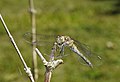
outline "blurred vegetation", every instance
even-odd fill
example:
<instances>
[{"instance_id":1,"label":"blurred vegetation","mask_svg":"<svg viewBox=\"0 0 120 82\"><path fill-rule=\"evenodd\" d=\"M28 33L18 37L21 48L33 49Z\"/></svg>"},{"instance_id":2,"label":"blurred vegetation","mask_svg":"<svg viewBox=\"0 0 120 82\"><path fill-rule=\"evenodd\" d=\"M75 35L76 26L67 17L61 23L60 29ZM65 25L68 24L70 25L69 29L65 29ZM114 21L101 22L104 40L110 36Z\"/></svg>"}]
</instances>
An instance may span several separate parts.
<instances>
[{"instance_id":1,"label":"blurred vegetation","mask_svg":"<svg viewBox=\"0 0 120 82\"><path fill-rule=\"evenodd\" d=\"M56 34L69 35L80 41L89 45L93 51L94 51L102 56L103 62L102 66L97 67L93 70L92 70L88 67L80 64L76 58L74 54L64 58L64 64L59 67L54 71L52 79L52 82L57 82L55 81L62 82L120 82L120 77L119 79L120 73L119 74L120 66L120 37L120 2L119 0L58 0L34 0L36 10L37 10L36 18L37 24L37 33L50 34ZM32 50L30 45L25 42L23 38L23 34L29 31L31 31L30 17L28 10L29 10L28 1L23 0L17 1L19 0L1 0L0 3L0 12L4 18L5 21L14 38L18 45L28 65L28 66L32 67L31 61L32 54ZM0 24L0 41L1 39L0 48L0 82L18 82L27 81L29 82L29 80L24 72L23 67L16 52L11 44L9 39L1 23ZM45 69L39 58L38 57L39 77L39 82L43 82Z\"/></svg>"}]
</instances>

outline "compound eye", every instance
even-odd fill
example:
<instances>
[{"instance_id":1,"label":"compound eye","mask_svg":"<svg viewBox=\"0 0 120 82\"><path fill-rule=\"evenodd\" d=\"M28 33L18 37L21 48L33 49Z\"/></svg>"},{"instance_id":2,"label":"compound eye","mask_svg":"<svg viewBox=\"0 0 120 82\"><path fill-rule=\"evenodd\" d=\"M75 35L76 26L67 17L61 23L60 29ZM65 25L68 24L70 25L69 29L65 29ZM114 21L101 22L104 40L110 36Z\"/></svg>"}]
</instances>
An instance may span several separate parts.
<instances>
[{"instance_id":1,"label":"compound eye","mask_svg":"<svg viewBox=\"0 0 120 82\"><path fill-rule=\"evenodd\" d=\"M66 41L69 41L69 38L65 38Z\"/></svg>"},{"instance_id":2,"label":"compound eye","mask_svg":"<svg viewBox=\"0 0 120 82\"><path fill-rule=\"evenodd\" d=\"M59 38L61 36L59 35L56 37Z\"/></svg>"}]
</instances>

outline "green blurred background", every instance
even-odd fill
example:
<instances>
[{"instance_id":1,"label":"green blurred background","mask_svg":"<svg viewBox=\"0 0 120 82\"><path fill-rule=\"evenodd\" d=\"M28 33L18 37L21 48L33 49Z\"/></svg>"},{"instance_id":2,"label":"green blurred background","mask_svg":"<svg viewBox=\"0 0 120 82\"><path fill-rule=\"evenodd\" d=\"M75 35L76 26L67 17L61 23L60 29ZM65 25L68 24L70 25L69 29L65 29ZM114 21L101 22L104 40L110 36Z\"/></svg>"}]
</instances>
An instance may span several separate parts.
<instances>
[{"instance_id":1,"label":"green blurred background","mask_svg":"<svg viewBox=\"0 0 120 82\"><path fill-rule=\"evenodd\" d=\"M88 67L80 64L74 55L71 54L70 56L64 58L64 64L60 66L53 72L52 81L50 82L106 82L120 82L120 58L120 31L120 1L118 0L34 0L35 9L37 10L36 18L37 32L37 33L50 34L60 34L69 35L82 42L87 44L91 47L92 51L94 51L100 55L101 56L102 56L103 63L102 65L97 67L92 70ZM22 53L24 58L28 65L28 66L32 68L32 49L29 43L28 45L23 38L23 34L29 31L30 33L31 29L31 25L30 16L28 11L29 9L29 5L28 0L0 0L0 12L2 15L6 23L14 38ZM21 62L7 35L1 23L0 24L0 78L0 82L30 82L25 73ZM39 81L37 82L43 82L45 69L43 65L41 60L38 58L39 77Z\"/></svg>"}]
</instances>

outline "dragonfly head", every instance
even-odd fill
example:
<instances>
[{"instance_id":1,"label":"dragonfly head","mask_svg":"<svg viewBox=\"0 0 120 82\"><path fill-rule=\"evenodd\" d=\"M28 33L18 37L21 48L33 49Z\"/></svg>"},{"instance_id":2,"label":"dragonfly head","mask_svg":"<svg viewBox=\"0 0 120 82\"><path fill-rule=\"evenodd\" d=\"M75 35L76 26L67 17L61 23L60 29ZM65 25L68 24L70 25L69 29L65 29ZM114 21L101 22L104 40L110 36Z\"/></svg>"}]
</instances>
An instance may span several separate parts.
<instances>
[{"instance_id":1,"label":"dragonfly head","mask_svg":"<svg viewBox=\"0 0 120 82\"><path fill-rule=\"evenodd\" d=\"M74 41L68 36L65 36L61 35L63 36L58 36L56 42L57 40L57 44L60 45L65 44L63 45L68 45L72 42Z\"/></svg>"},{"instance_id":2,"label":"dragonfly head","mask_svg":"<svg viewBox=\"0 0 120 82\"><path fill-rule=\"evenodd\" d=\"M62 45L65 41L64 36L57 36L57 39L56 40L59 45Z\"/></svg>"}]
</instances>

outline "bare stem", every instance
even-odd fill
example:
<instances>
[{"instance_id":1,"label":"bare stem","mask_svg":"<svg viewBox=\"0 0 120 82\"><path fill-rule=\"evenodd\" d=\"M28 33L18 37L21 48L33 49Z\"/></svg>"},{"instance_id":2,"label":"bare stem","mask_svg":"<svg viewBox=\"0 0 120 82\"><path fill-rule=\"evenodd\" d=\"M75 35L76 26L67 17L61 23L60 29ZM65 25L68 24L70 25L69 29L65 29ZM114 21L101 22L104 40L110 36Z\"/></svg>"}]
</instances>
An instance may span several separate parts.
<instances>
[{"instance_id":1,"label":"bare stem","mask_svg":"<svg viewBox=\"0 0 120 82\"><path fill-rule=\"evenodd\" d=\"M30 13L31 17L31 21L32 25L31 23L32 27L32 41L34 44L32 46L33 54L32 52L33 59L32 63L33 61L33 75L36 82L38 78L38 74L37 63L37 58L35 50L36 46L36 42L35 44L36 38L36 25L35 16L36 10L34 9L34 5L33 0L29 0Z\"/></svg>"},{"instance_id":2,"label":"bare stem","mask_svg":"<svg viewBox=\"0 0 120 82\"><path fill-rule=\"evenodd\" d=\"M45 78L44 82L50 82L52 74L52 71L47 70L47 69L46 67Z\"/></svg>"},{"instance_id":3,"label":"bare stem","mask_svg":"<svg viewBox=\"0 0 120 82\"><path fill-rule=\"evenodd\" d=\"M31 72L30 69L25 62L20 51L17 46L14 40L7 27L0 13L0 18L2 23L4 27L6 32L7 32L8 36L10 39L19 57L24 67L24 69L29 78L31 82L36 82L34 80Z\"/></svg>"},{"instance_id":4,"label":"bare stem","mask_svg":"<svg viewBox=\"0 0 120 82\"><path fill-rule=\"evenodd\" d=\"M48 63L47 62L46 59L45 59L37 48L36 47L36 51L39 56L41 59L44 65Z\"/></svg>"},{"instance_id":5,"label":"bare stem","mask_svg":"<svg viewBox=\"0 0 120 82\"><path fill-rule=\"evenodd\" d=\"M54 60L54 59L55 58L51 58L53 59L52 61L50 57L50 61L49 62L47 61L46 60L42 55L38 49L36 47L36 51L39 56L41 59L45 67L46 67L45 78L44 82L50 82L52 74L52 71L61 64L63 63L63 60L59 59L58 60ZM52 50L52 56L54 53L53 54L54 49L53 51L54 47Z\"/></svg>"}]
</instances>

